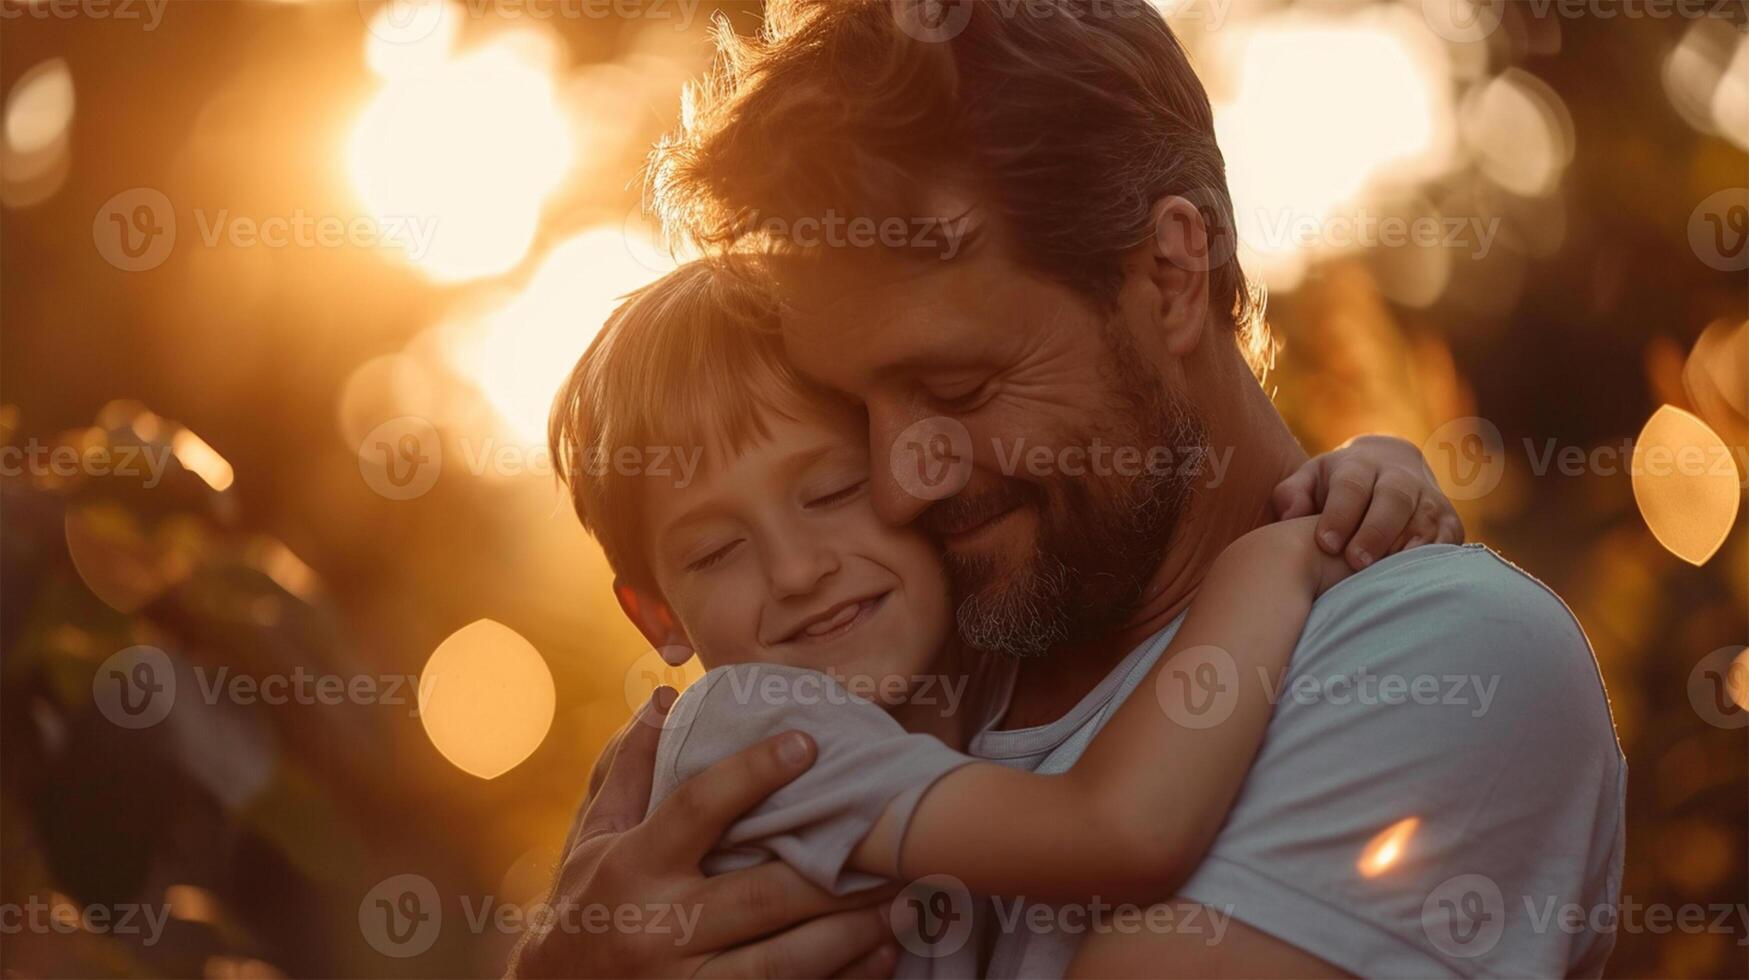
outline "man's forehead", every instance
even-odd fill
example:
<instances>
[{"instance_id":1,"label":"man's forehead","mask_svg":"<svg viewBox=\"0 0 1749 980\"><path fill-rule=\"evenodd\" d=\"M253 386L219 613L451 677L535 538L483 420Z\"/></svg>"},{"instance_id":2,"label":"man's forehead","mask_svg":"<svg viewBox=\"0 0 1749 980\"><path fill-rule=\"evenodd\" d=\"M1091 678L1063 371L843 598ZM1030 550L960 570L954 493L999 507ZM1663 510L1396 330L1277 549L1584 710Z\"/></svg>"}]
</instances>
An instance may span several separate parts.
<instances>
[{"instance_id":1,"label":"man's forehead","mask_svg":"<svg viewBox=\"0 0 1749 980\"><path fill-rule=\"evenodd\" d=\"M917 358L951 340L950 331L965 328L948 297L910 278L833 290L826 284L815 284L793 304L786 303L781 317L785 348L793 363L804 373L835 387L859 383L868 377Z\"/></svg>"}]
</instances>

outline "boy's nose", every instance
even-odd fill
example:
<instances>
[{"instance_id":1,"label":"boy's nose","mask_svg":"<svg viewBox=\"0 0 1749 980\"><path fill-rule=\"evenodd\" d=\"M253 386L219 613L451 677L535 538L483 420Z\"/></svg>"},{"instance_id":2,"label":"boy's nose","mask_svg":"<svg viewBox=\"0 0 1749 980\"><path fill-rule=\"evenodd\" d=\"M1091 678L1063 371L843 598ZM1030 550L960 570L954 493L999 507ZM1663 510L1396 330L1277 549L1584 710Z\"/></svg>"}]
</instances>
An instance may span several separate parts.
<instances>
[{"instance_id":1,"label":"boy's nose","mask_svg":"<svg viewBox=\"0 0 1749 980\"><path fill-rule=\"evenodd\" d=\"M808 594L818 588L821 581L839 570L840 559L833 543L803 529L790 529L774 537L770 545L770 589L774 598L789 598Z\"/></svg>"}]
</instances>

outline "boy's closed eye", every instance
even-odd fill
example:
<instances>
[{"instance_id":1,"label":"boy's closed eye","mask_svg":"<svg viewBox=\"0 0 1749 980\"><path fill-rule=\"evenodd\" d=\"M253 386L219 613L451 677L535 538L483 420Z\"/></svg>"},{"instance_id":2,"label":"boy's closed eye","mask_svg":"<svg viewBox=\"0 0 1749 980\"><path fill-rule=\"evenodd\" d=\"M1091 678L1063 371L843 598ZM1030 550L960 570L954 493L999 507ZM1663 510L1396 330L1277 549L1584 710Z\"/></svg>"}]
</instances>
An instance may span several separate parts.
<instances>
[{"instance_id":1,"label":"boy's closed eye","mask_svg":"<svg viewBox=\"0 0 1749 980\"><path fill-rule=\"evenodd\" d=\"M841 485L837 488L806 497L803 506L808 509L822 509L850 501L859 495L867 486L868 482L866 478L858 478L852 482Z\"/></svg>"},{"instance_id":2,"label":"boy's closed eye","mask_svg":"<svg viewBox=\"0 0 1749 980\"><path fill-rule=\"evenodd\" d=\"M741 543L743 539L736 539L713 547L709 545L705 546L707 550L696 558L687 561L684 565L685 570L689 572L701 572L712 568L728 558Z\"/></svg>"}]
</instances>

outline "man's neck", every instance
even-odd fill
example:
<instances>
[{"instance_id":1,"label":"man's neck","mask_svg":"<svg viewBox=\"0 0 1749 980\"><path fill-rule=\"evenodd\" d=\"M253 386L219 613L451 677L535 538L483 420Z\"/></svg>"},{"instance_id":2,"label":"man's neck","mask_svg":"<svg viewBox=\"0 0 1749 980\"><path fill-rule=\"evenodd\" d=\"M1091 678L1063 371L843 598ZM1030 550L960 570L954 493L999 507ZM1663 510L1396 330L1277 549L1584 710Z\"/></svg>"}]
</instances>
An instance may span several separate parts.
<instances>
[{"instance_id":1,"label":"man's neck","mask_svg":"<svg viewBox=\"0 0 1749 980\"><path fill-rule=\"evenodd\" d=\"M1045 725L1067 713L1137 646L1167 626L1186 609L1215 558L1236 538L1274 520L1272 493L1276 485L1306 461L1306 455L1260 387L1248 378L1243 379L1237 403L1210 423L1209 446L1213 457L1232 451L1224 472L1205 464L1170 541L1163 561L1144 587L1137 609L1117 631L1089 643L1054 649L1046 657L1021 662L1010 705L999 727L1013 729Z\"/></svg>"}]
</instances>

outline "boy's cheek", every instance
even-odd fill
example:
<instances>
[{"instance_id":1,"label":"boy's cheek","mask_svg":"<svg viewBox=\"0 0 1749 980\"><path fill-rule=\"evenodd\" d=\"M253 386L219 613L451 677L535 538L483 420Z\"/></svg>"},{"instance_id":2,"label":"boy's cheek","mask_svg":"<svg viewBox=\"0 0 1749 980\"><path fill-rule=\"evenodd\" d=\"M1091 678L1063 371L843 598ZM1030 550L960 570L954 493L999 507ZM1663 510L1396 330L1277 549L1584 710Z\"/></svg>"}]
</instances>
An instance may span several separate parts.
<instances>
[{"instance_id":1,"label":"boy's cheek","mask_svg":"<svg viewBox=\"0 0 1749 980\"><path fill-rule=\"evenodd\" d=\"M686 598L687 608L678 612L706 668L751 659L760 649L758 629L763 603L761 592L733 576L723 576L721 581L706 582Z\"/></svg>"}]
</instances>

